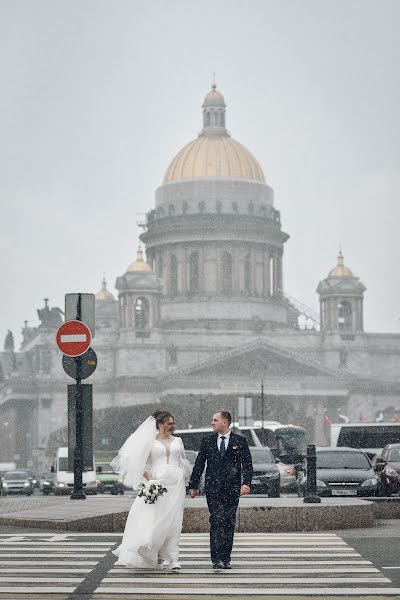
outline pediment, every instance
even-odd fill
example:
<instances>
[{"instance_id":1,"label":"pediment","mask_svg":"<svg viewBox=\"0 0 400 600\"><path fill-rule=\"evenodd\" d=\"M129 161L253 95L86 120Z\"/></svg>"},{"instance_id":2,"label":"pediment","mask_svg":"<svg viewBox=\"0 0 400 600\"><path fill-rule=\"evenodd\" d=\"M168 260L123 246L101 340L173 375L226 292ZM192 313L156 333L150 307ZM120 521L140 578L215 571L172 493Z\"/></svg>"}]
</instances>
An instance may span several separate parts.
<instances>
[{"instance_id":1,"label":"pediment","mask_svg":"<svg viewBox=\"0 0 400 600\"><path fill-rule=\"evenodd\" d=\"M293 350L287 351L261 341L228 351L215 354L200 363L192 364L180 369L175 370L174 374L207 377L221 376L226 377L230 375L234 377L255 378L267 377L294 378L322 378L336 380L341 377L342 373L328 367L316 359L305 357L303 352Z\"/></svg>"}]
</instances>

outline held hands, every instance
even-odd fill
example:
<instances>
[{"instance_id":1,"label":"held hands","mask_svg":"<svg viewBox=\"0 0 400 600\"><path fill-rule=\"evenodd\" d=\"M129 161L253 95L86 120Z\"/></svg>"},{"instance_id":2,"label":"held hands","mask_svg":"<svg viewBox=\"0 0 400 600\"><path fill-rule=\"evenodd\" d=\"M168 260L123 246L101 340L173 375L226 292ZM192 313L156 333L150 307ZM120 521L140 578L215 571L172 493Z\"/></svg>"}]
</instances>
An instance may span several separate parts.
<instances>
[{"instance_id":1,"label":"held hands","mask_svg":"<svg viewBox=\"0 0 400 600\"><path fill-rule=\"evenodd\" d=\"M250 487L247 485L242 485L240 491L241 495L248 495L250 492Z\"/></svg>"},{"instance_id":2,"label":"held hands","mask_svg":"<svg viewBox=\"0 0 400 600\"><path fill-rule=\"evenodd\" d=\"M192 498L194 498L199 495L199 491L195 489L191 489L190 492L191 499Z\"/></svg>"}]
</instances>

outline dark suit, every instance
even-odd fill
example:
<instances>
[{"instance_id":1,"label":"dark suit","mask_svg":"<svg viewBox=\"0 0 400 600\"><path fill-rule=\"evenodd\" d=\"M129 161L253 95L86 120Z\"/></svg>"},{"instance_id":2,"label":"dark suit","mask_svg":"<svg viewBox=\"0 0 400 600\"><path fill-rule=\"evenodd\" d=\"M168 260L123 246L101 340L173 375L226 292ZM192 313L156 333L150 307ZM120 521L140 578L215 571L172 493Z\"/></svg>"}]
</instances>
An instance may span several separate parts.
<instances>
[{"instance_id":1,"label":"dark suit","mask_svg":"<svg viewBox=\"0 0 400 600\"><path fill-rule=\"evenodd\" d=\"M213 563L220 561L226 563L230 561L236 517L236 512L239 501L241 485L251 485L253 470L251 454L247 442L244 437L231 432L228 445L222 458L217 445L218 434L215 433L203 439L200 450L195 463L189 485L190 489L198 489L200 479L206 463L205 487L207 502L210 514L210 537L211 559Z\"/></svg>"}]
</instances>

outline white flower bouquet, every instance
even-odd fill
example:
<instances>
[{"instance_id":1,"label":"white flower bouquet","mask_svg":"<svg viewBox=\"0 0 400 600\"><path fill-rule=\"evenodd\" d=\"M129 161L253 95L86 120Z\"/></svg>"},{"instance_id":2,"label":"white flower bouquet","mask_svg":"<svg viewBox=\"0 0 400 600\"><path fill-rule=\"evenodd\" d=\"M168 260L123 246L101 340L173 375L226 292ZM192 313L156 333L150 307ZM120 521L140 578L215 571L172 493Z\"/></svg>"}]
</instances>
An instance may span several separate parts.
<instances>
[{"instance_id":1,"label":"white flower bouquet","mask_svg":"<svg viewBox=\"0 0 400 600\"><path fill-rule=\"evenodd\" d=\"M145 483L140 483L138 490L138 496L143 498L145 503L154 504L158 498L169 491L157 480L150 480Z\"/></svg>"}]
</instances>

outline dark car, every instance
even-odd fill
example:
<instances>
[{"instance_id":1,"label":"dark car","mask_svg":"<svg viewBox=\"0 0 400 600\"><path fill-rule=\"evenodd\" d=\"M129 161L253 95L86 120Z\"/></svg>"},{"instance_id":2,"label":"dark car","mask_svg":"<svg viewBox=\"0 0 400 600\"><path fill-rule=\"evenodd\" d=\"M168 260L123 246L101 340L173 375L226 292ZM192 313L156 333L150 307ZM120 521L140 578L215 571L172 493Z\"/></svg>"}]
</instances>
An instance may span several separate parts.
<instances>
[{"instance_id":1,"label":"dark car","mask_svg":"<svg viewBox=\"0 0 400 600\"><path fill-rule=\"evenodd\" d=\"M378 479L370 460L366 454L360 450L352 448L323 447L316 450L317 460L317 492L319 496L376 496L378 488ZM302 491L304 492L306 472L301 482Z\"/></svg>"},{"instance_id":2,"label":"dark car","mask_svg":"<svg viewBox=\"0 0 400 600\"><path fill-rule=\"evenodd\" d=\"M32 485L32 488L39 488L39 478L35 475L33 471L26 469L23 470L27 473Z\"/></svg>"},{"instance_id":3,"label":"dark car","mask_svg":"<svg viewBox=\"0 0 400 600\"><path fill-rule=\"evenodd\" d=\"M43 495L48 495L55 492L54 485L54 473L50 472L47 472L40 476L39 480L39 484L40 488L42 491Z\"/></svg>"},{"instance_id":4,"label":"dark car","mask_svg":"<svg viewBox=\"0 0 400 600\"><path fill-rule=\"evenodd\" d=\"M25 494L29 497L33 492L32 483L26 471L9 471L4 474L2 481L2 495L15 494Z\"/></svg>"},{"instance_id":5,"label":"dark car","mask_svg":"<svg viewBox=\"0 0 400 600\"><path fill-rule=\"evenodd\" d=\"M96 473L98 485L97 489L98 493L104 493L108 491L113 495L121 494L122 495L124 494L125 488L120 476L112 467L108 462L96 462Z\"/></svg>"},{"instance_id":6,"label":"dark car","mask_svg":"<svg viewBox=\"0 0 400 600\"><path fill-rule=\"evenodd\" d=\"M255 494L267 494L271 497L280 497L280 472L275 460L270 449L266 447L250 447L253 464L253 477L251 485L251 492Z\"/></svg>"},{"instance_id":7,"label":"dark car","mask_svg":"<svg viewBox=\"0 0 400 600\"><path fill-rule=\"evenodd\" d=\"M384 447L380 456L375 457L372 462L379 478L379 495L383 496L387 496L398 493L400 492L400 446L399 442L394 444L390 444Z\"/></svg>"}]
</instances>

